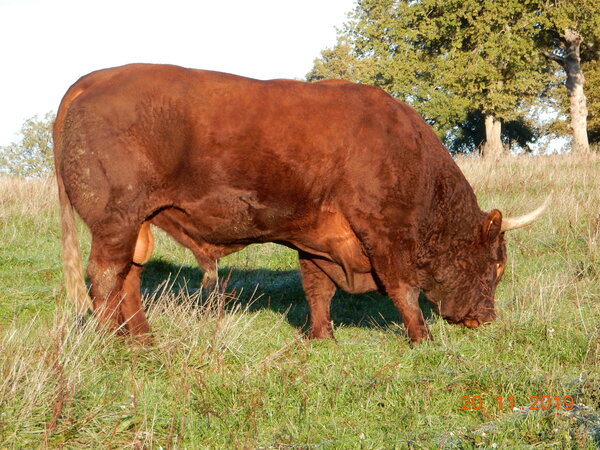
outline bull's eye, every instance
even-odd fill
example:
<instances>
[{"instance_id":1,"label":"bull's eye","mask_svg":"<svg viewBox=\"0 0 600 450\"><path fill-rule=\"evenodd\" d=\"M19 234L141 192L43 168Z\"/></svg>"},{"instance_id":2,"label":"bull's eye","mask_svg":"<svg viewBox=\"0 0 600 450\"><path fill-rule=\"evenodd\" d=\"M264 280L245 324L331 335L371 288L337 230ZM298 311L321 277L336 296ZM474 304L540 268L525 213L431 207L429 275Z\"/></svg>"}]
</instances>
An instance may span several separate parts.
<instances>
[{"instance_id":1,"label":"bull's eye","mask_svg":"<svg viewBox=\"0 0 600 450\"><path fill-rule=\"evenodd\" d=\"M498 279L502 276L504 269L504 265L502 262L498 262L496 265L496 278Z\"/></svg>"}]
</instances>

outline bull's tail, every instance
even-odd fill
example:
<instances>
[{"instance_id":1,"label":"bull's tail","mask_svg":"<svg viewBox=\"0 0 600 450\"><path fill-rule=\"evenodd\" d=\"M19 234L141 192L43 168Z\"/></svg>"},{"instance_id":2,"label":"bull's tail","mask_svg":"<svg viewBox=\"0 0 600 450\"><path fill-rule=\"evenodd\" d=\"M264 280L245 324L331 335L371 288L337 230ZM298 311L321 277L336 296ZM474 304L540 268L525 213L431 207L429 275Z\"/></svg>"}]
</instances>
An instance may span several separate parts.
<instances>
[{"instance_id":1,"label":"bull's tail","mask_svg":"<svg viewBox=\"0 0 600 450\"><path fill-rule=\"evenodd\" d=\"M83 315L90 309L92 304L86 286L83 274L81 252L76 229L74 213L63 183L61 176L57 175L60 208L61 236L63 264L64 275L68 300L75 304L76 311L78 315Z\"/></svg>"},{"instance_id":2,"label":"bull's tail","mask_svg":"<svg viewBox=\"0 0 600 450\"><path fill-rule=\"evenodd\" d=\"M83 274L81 252L76 229L74 210L65 188L60 168L63 125L65 116L70 102L74 98L67 93L59 109L54 126L53 134L54 146L54 155L60 207L61 239L64 275L68 300L75 305L77 314L81 316L91 309L92 303L85 282Z\"/></svg>"}]
</instances>

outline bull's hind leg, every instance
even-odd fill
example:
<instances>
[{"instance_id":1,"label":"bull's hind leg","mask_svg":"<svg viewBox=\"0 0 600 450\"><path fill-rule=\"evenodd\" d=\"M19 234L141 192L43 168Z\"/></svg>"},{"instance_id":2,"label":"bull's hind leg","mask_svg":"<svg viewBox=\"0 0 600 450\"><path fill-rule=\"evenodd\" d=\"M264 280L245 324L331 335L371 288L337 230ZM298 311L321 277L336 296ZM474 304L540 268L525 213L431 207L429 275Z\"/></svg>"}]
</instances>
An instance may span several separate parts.
<instances>
[{"instance_id":1,"label":"bull's hind leg","mask_svg":"<svg viewBox=\"0 0 600 450\"><path fill-rule=\"evenodd\" d=\"M135 252L139 233L138 226L125 223L121 220L112 221L105 220L92 226L92 245L88 267L94 310L100 324L112 331L117 331L123 334L130 333L143 339L143 335L150 331L142 308L139 287L139 278L142 268L132 263L132 259Z\"/></svg>"},{"instance_id":2,"label":"bull's hind leg","mask_svg":"<svg viewBox=\"0 0 600 450\"><path fill-rule=\"evenodd\" d=\"M140 284L140 280L143 269L143 265L150 259L154 246L154 242L150 227L148 222L144 222L141 227L136 241L132 264L124 282L124 296L121 306L121 312L125 327L132 336L137 336L145 340L149 339L149 335L150 329L147 320L145 316L141 299Z\"/></svg>"},{"instance_id":3,"label":"bull's hind leg","mask_svg":"<svg viewBox=\"0 0 600 450\"><path fill-rule=\"evenodd\" d=\"M331 300L336 290L336 286L332 281L312 260L310 256L300 251L299 257L302 280L303 287L310 310L310 321L311 327L309 333L309 337L318 339L325 338L334 338L330 318L330 308Z\"/></svg>"}]
</instances>

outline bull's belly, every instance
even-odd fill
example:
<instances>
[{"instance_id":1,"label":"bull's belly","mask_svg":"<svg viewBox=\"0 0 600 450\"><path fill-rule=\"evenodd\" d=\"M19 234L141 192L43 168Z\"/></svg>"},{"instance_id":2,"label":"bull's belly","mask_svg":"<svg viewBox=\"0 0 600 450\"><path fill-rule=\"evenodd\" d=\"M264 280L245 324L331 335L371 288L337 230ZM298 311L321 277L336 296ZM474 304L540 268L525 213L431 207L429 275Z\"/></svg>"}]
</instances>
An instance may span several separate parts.
<instances>
[{"instance_id":1,"label":"bull's belly","mask_svg":"<svg viewBox=\"0 0 600 450\"><path fill-rule=\"evenodd\" d=\"M315 262L339 288L351 293L359 293L377 290L377 286L373 277L371 264L363 251L359 241L341 215L330 211L320 214L317 220L300 222L297 218L295 221L285 220L281 226L263 227L264 220L261 215L255 216L246 211L242 214L233 214L229 217L200 214L176 208L168 208L153 217L152 222L163 229L179 242L191 250L204 270L214 265L214 261L251 243L272 242L280 243L313 256ZM274 213L270 217L277 217Z\"/></svg>"},{"instance_id":2,"label":"bull's belly","mask_svg":"<svg viewBox=\"0 0 600 450\"><path fill-rule=\"evenodd\" d=\"M204 195L202 198L179 202L177 206L185 213L187 225L192 228L196 237L215 244L236 244L273 241L282 238L294 225L294 216L298 213L296 205L290 204L265 205L259 201L256 193L232 188L222 188L215 192Z\"/></svg>"},{"instance_id":3,"label":"bull's belly","mask_svg":"<svg viewBox=\"0 0 600 450\"><path fill-rule=\"evenodd\" d=\"M348 221L334 206L307 207L294 202L280 202L275 205L266 205L258 201L256 196L249 192L230 189L212 196L208 195L197 201L180 202L176 209L165 210L184 232L196 242L205 242L219 246L236 246L254 243L273 242L282 243L340 265L346 272L367 273L371 272L371 265L358 238L352 230Z\"/></svg>"}]
</instances>

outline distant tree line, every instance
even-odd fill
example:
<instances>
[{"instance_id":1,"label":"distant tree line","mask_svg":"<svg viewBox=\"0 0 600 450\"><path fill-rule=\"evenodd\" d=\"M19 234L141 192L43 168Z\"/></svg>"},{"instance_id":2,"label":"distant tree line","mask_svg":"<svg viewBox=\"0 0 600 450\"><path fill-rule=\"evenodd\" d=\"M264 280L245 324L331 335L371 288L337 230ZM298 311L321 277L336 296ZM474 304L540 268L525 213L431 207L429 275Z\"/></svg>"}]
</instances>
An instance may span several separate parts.
<instances>
[{"instance_id":1,"label":"distant tree line","mask_svg":"<svg viewBox=\"0 0 600 450\"><path fill-rule=\"evenodd\" d=\"M53 167L52 127L55 117L55 113L49 112L42 118L34 116L26 120L21 128L19 141L0 147L0 175L5 174L9 174L24 177L38 177L50 173Z\"/></svg>"},{"instance_id":2,"label":"distant tree line","mask_svg":"<svg viewBox=\"0 0 600 450\"><path fill-rule=\"evenodd\" d=\"M323 51L306 78L310 81L328 78L339 78L376 85L415 107L432 126L453 153L477 151L484 156L499 156L515 143L525 151L542 135L572 136L572 153L589 153L591 143L600 142L600 1L591 0L359 0L349 20L340 32L336 46ZM540 127L538 116L545 111L556 111L559 118Z\"/></svg>"}]
</instances>

